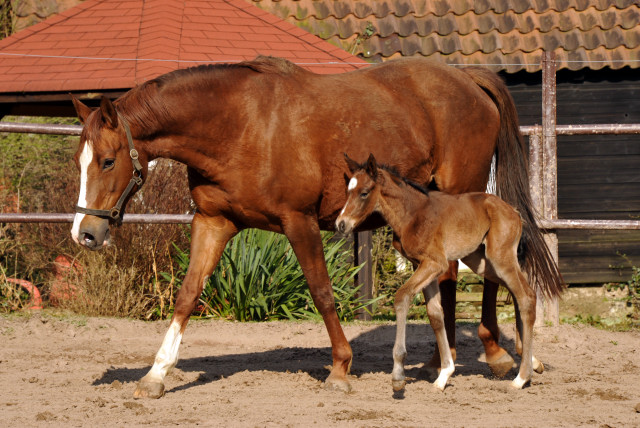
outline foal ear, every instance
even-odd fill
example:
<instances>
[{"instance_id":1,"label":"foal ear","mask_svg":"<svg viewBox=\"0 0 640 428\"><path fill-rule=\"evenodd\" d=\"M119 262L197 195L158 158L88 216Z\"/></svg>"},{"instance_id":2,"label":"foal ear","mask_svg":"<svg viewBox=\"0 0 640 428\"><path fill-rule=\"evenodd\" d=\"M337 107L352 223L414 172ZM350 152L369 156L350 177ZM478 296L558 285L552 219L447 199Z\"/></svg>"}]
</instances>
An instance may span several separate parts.
<instances>
[{"instance_id":1,"label":"foal ear","mask_svg":"<svg viewBox=\"0 0 640 428\"><path fill-rule=\"evenodd\" d=\"M103 121L113 129L117 128L118 123L118 119L117 114L115 107L109 98L103 96L101 100L100 107L102 113L102 117Z\"/></svg>"},{"instance_id":2,"label":"foal ear","mask_svg":"<svg viewBox=\"0 0 640 428\"><path fill-rule=\"evenodd\" d=\"M78 99L74 95L70 93L71 99L75 109L78 117L80 121L84 124L86 120L89 115L93 110Z\"/></svg>"},{"instance_id":3,"label":"foal ear","mask_svg":"<svg viewBox=\"0 0 640 428\"><path fill-rule=\"evenodd\" d=\"M367 174L375 180L377 178L378 174L377 163L375 158L372 153L371 155L370 153L368 160L367 159L366 170Z\"/></svg>"},{"instance_id":4,"label":"foal ear","mask_svg":"<svg viewBox=\"0 0 640 428\"><path fill-rule=\"evenodd\" d=\"M349 169L352 174L357 170L361 168L361 167L358 163L353 160L345 153L344 152L344 157Z\"/></svg>"}]
</instances>

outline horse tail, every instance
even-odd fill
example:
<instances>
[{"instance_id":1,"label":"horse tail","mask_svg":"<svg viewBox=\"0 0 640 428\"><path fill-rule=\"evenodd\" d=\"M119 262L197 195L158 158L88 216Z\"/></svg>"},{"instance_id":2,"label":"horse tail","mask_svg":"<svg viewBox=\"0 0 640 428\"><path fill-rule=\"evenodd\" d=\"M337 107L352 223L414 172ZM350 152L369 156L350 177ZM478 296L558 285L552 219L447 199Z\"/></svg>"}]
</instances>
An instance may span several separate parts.
<instances>
[{"instance_id":1,"label":"horse tail","mask_svg":"<svg viewBox=\"0 0 640 428\"><path fill-rule=\"evenodd\" d=\"M531 200L528 173L528 150L519 128L519 121L514 101L505 84L498 75L485 68L477 67L462 68L493 100L499 110L500 118L500 129L495 154L495 185L498 196L518 210L522 218L523 228L519 251L524 271L545 296L552 297L559 296L564 289L564 282L557 265L545 241L541 230L537 225L537 217Z\"/></svg>"}]
</instances>

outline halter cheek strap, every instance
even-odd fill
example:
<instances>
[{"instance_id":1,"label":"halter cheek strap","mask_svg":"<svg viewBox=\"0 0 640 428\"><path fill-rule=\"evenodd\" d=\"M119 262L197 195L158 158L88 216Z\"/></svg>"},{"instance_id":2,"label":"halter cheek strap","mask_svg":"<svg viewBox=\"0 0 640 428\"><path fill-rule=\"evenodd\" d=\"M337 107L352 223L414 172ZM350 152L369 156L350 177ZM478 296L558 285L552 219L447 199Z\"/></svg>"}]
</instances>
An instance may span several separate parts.
<instances>
[{"instance_id":1,"label":"halter cheek strap","mask_svg":"<svg viewBox=\"0 0 640 428\"><path fill-rule=\"evenodd\" d=\"M129 153L133 167L133 175L128 184L113 208L109 210L92 209L76 206L75 211L79 213L87 214L112 220L122 222L123 204L135 186L141 187L143 183L142 172L142 166L139 160L139 155L133 144L133 142L129 126L125 119L118 113L118 118L124 127L129 147Z\"/></svg>"}]
</instances>

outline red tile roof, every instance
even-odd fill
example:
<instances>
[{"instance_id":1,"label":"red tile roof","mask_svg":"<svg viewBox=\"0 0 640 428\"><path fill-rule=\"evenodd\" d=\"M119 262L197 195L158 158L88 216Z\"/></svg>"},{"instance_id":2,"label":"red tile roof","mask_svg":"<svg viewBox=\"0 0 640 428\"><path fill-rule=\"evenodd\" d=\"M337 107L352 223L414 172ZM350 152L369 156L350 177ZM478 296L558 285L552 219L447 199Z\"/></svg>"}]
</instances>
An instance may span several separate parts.
<instances>
[{"instance_id":1,"label":"red tile roof","mask_svg":"<svg viewBox=\"0 0 640 428\"><path fill-rule=\"evenodd\" d=\"M616 69L626 66L640 69L640 0L382 0L371 2L356 0L246 0L348 51L370 60L384 60L400 56L423 56L437 58L452 64L490 64L492 69L516 72L524 69L531 72L540 70L540 60L543 51L555 51L559 68L580 69L584 68L599 69L606 66Z\"/></svg>"},{"instance_id":2,"label":"red tile roof","mask_svg":"<svg viewBox=\"0 0 640 428\"><path fill-rule=\"evenodd\" d=\"M220 62L236 62L255 58L259 54L284 57L312 71L319 73L334 73L347 71L362 67L366 62L287 22L242 0L181 1L177 0L88 0L51 18L30 27L0 41L0 92L88 91L130 88L144 81L170 71L203 63Z\"/></svg>"}]
</instances>

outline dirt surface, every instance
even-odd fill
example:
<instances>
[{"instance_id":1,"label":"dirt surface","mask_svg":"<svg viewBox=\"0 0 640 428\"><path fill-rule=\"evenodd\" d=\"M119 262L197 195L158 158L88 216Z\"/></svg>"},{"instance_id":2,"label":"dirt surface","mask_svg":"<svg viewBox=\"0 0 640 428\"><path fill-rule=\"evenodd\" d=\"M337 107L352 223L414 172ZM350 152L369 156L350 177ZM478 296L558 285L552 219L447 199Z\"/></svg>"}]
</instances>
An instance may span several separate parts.
<instances>
[{"instance_id":1,"label":"dirt surface","mask_svg":"<svg viewBox=\"0 0 640 428\"><path fill-rule=\"evenodd\" d=\"M244 426L250 427L315 426L382 427L444 426L503 427L565 427L569 426L640 427L640 332L609 332L582 326L543 327L537 330L533 352L547 365L544 374L535 374L530 387L514 391L509 384L517 372L513 369L507 379L493 379L484 361L475 324L458 324L458 359L455 372L444 393L437 391L421 374L422 363L431 353L435 337L422 323L411 323L408 330L408 384L403 395L391 392L392 353L394 324L358 323L344 325L354 351L350 394L323 390L323 380L331 363L328 337L322 324L309 322L236 323L220 321L191 321L183 339L178 366L166 379L166 395L158 400L133 400L132 395L137 382L149 369L169 322L145 322L104 318L57 317L46 313L27 316L0 317L0 424L4 427L42 426ZM514 333L512 324L502 324L503 345L512 352Z\"/></svg>"}]
</instances>

